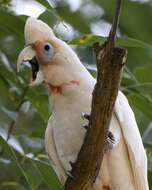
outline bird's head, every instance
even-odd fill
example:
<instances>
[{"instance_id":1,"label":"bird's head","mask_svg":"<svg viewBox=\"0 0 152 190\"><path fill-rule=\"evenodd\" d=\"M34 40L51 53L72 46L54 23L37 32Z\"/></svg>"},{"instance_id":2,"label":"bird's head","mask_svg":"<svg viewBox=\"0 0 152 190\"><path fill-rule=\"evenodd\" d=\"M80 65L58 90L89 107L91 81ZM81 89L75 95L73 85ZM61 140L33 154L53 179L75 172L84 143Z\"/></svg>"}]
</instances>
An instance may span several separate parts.
<instances>
[{"instance_id":1,"label":"bird's head","mask_svg":"<svg viewBox=\"0 0 152 190\"><path fill-rule=\"evenodd\" d=\"M61 86L66 85L68 86L73 85L78 86L81 79L89 74L84 67L80 62L77 56L71 48L64 42L56 37L53 32L51 28L46 24L40 20L33 18L28 18L25 25L24 36L25 34L25 48L23 49L18 57L17 66L18 72L21 66L21 65L28 62L31 66L32 73L32 77L30 85L33 86L43 83L50 86L52 89L61 90Z\"/></svg>"}]
</instances>

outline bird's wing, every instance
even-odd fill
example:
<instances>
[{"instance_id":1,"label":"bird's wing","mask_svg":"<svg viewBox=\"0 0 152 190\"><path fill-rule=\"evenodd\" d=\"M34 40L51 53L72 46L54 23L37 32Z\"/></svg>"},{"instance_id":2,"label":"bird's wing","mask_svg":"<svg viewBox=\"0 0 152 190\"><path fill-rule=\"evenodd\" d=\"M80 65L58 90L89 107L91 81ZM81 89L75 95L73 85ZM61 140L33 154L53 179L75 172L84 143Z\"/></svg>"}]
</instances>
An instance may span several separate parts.
<instances>
[{"instance_id":1,"label":"bird's wing","mask_svg":"<svg viewBox=\"0 0 152 190\"><path fill-rule=\"evenodd\" d=\"M67 177L66 176L65 171L61 162L57 153L55 142L54 140L53 127L55 123L54 124L54 120L53 116L51 116L48 122L47 128L45 134L45 145L46 151L48 154L50 161L51 159L52 166L54 169L62 184L64 184L66 180Z\"/></svg>"},{"instance_id":2,"label":"bird's wing","mask_svg":"<svg viewBox=\"0 0 152 190\"><path fill-rule=\"evenodd\" d=\"M127 98L122 94L124 93L119 92L116 102L115 107L115 112L118 119L119 120L122 131L127 147L130 160L134 178L136 189L137 190L148 190L147 171L147 159L146 154L142 141L140 134L135 118L134 114L130 106L129 105Z\"/></svg>"}]
</instances>

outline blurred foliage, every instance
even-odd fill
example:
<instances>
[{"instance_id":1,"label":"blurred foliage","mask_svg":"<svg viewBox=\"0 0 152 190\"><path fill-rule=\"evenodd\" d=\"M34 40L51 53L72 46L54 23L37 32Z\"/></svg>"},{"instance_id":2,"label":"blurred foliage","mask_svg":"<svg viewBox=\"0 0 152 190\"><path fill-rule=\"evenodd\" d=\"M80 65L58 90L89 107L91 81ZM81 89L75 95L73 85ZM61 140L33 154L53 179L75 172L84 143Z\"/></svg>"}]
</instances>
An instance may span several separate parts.
<instances>
[{"instance_id":1,"label":"blurred foliage","mask_svg":"<svg viewBox=\"0 0 152 190\"><path fill-rule=\"evenodd\" d=\"M38 190L46 190L50 189L55 190L60 190L62 188L49 162L44 149L44 135L47 121L51 111L48 107L48 98L47 93L43 86L32 88L28 87L29 75L29 70L25 69L19 74L16 73L16 64L17 56L24 45L24 26L27 15L18 15L10 10L11 6L9 0L1 0L0 3L0 170L5 172L0 172L0 190L23 190L27 189ZM152 27L150 18L152 17L152 4L150 0L144 3L137 1L124 0L120 22L120 27L118 32L119 38L117 44L128 48L128 61L123 74L121 89L127 96L132 107L135 113L139 128L142 135L144 144L147 151L149 166L149 178L150 190L152 190L152 62ZM66 0L58 1L54 1L36 0L40 3L47 9L40 15L41 19L46 22L52 27L57 35L64 40L73 45L81 60L92 74L96 76L95 62L91 44L98 41L102 43L106 37L95 33L93 27L97 27L103 30L107 30L106 26L111 23L113 14L114 4L115 0L85 0L81 1L81 5L76 9L72 9L71 5Z\"/></svg>"},{"instance_id":2,"label":"blurred foliage","mask_svg":"<svg viewBox=\"0 0 152 190\"><path fill-rule=\"evenodd\" d=\"M11 0L0 0L0 7L1 9L5 9L5 10L9 8L11 5Z\"/></svg>"}]
</instances>

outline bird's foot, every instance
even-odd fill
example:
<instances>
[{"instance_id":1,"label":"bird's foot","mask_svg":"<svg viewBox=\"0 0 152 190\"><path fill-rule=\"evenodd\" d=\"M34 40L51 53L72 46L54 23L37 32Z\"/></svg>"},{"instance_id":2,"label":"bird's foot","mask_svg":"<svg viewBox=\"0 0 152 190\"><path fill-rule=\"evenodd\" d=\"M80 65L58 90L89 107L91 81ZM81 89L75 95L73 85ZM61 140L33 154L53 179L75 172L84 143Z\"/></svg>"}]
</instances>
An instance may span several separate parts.
<instances>
[{"instance_id":1,"label":"bird's foot","mask_svg":"<svg viewBox=\"0 0 152 190\"><path fill-rule=\"evenodd\" d=\"M71 171L66 171L66 175L72 179L74 179L74 177L71 173Z\"/></svg>"},{"instance_id":2,"label":"bird's foot","mask_svg":"<svg viewBox=\"0 0 152 190\"><path fill-rule=\"evenodd\" d=\"M88 120L89 122L90 118L90 115L85 113L82 113L81 116L82 118ZM89 129L89 125L87 124L85 124L81 126L83 127L83 128L87 130Z\"/></svg>"},{"instance_id":3,"label":"bird's foot","mask_svg":"<svg viewBox=\"0 0 152 190\"><path fill-rule=\"evenodd\" d=\"M90 115L86 113L82 113L81 116L83 119L87 119L89 122L90 118Z\"/></svg>"},{"instance_id":4,"label":"bird's foot","mask_svg":"<svg viewBox=\"0 0 152 190\"><path fill-rule=\"evenodd\" d=\"M105 152L114 148L117 143L115 138L112 132L110 131L108 131L108 133L105 146ZM90 118L90 114L85 113L81 113L83 114L81 115L83 119L87 119L89 122ZM83 128L87 130L89 129L89 125L85 125L87 124L81 126L83 127Z\"/></svg>"},{"instance_id":5,"label":"bird's foot","mask_svg":"<svg viewBox=\"0 0 152 190\"><path fill-rule=\"evenodd\" d=\"M69 161L69 163L72 169L73 169L75 162Z\"/></svg>"},{"instance_id":6,"label":"bird's foot","mask_svg":"<svg viewBox=\"0 0 152 190\"><path fill-rule=\"evenodd\" d=\"M108 133L107 137L104 151L105 151L105 152L114 148L117 143L115 138L112 132L110 131L108 131Z\"/></svg>"},{"instance_id":7,"label":"bird's foot","mask_svg":"<svg viewBox=\"0 0 152 190\"><path fill-rule=\"evenodd\" d=\"M82 125L82 129L83 128L87 130L89 129L89 125Z\"/></svg>"},{"instance_id":8,"label":"bird's foot","mask_svg":"<svg viewBox=\"0 0 152 190\"><path fill-rule=\"evenodd\" d=\"M71 169L67 171L66 170L66 175L72 179L74 179L74 177L71 172L72 172L72 171L74 164L73 162L69 161L70 167Z\"/></svg>"}]
</instances>

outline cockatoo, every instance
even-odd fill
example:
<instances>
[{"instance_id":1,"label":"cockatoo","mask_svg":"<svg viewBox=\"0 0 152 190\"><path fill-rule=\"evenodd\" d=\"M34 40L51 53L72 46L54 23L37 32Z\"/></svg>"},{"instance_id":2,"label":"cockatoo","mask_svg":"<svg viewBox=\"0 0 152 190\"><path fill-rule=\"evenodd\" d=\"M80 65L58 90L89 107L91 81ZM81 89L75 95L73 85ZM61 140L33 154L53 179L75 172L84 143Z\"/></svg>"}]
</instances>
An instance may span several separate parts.
<instances>
[{"instance_id":1,"label":"cockatoo","mask_svg":"<svg viewBox=\"0 0 152 190\"><path fill-rule=\"evenodd\" d=\"M32 79L30 85L34 86L42 83L47 87L52 107L52 114L49 119L45 135L45 145L47 153L51 161L52 165L62 184L66 181L68 172L72 169L71 163L76 161L78 153L85 137L86 131L82 126L88 122L81 117L81 113L90 113L92 96L92 92L96 81L80 61L76 54L69 45L55 36L51 28L45 23L35 18L28 18L25 25L25 47L21 52L18 58L17 65L18 71L22 64L29 62L32 69ZM102 163L99 174L94 184L94 190L148 190L147 171L147 159L143 144L132 109L130 107L126 98L121 91L119 92L116 101L110 125L110 130L112 133L116 142L113 148L106 151Z\"/></svg>"}]
</instances>

